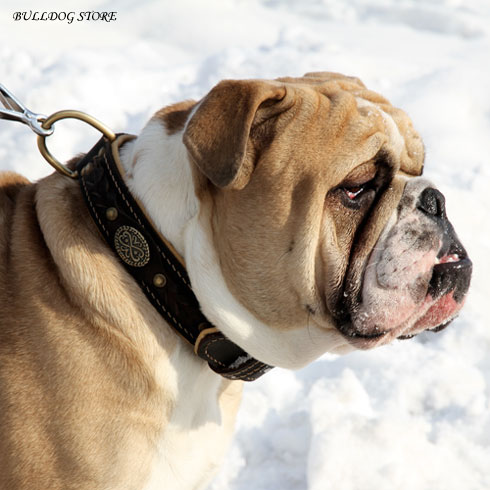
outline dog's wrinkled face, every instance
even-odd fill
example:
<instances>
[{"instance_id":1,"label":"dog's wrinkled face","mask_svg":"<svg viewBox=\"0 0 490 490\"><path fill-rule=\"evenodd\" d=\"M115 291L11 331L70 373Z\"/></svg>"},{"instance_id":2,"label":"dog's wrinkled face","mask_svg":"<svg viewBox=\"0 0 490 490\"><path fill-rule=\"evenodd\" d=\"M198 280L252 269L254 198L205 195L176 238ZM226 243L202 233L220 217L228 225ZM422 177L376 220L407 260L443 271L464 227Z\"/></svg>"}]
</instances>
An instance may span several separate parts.
<instances>
[{"instance_id":1,"label":"dog's wrinkled face","mask_svg":"<svg viewBox=\"0 0 490 490\"><path fill-rule=\"evenodd\" d=\"M463 304L470 280L471 264L446 215L444 197L431 183L420 177L424 160L423 144L406 114L377 94L367 90L359 80L334 74L318 73L295 79L281 79L274 81L225 81L213 89L194 110L185 130L184 141L194 164L199 198L211 210L214 241L223 275L233 296L264 324L284 331L312 325L331 330L356 348L368 348L412 335L426 329L438 329L446 325L457 313Z\"/></svg>"},{"instance_id":2,"label":"dog's wrinkled face","mask_svg":"<svg viewBox=\"0 0 490 490\"><path fill-rule=\"evenodd\" d=\"M349 274L344 290L345 299L340 308L340 331L353 338L354 344L360 347L369 347L386 342L396 337L408 338L426 329L441 330L454 318L462 306L469 286L471 271L471 263L445 213L445 201L443 195L428 182L423 179L411 179L406 185L399 204L385 228L367 262L362 267L362 280L351 280Z\"/></svg>"}]
</instances>

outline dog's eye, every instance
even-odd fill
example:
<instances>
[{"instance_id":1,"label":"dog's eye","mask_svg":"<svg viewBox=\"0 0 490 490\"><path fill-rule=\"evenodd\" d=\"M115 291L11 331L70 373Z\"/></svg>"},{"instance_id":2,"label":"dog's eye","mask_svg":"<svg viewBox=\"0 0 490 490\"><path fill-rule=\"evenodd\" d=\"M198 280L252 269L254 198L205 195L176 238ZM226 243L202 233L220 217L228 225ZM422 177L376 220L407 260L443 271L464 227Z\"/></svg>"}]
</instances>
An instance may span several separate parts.
<instances>
[{"instance_id":1,"label":"dog's eye","mask_svg":"<svg viewBox=\"0 0 490 490\"><path fill-rule=\"evenodd\" d=\"M342 187L342 189L345 194L350 200L354 200L360 196L364 192L365 188L365 186L354 186L350 187Z\"/></svg>"}]
</instances>

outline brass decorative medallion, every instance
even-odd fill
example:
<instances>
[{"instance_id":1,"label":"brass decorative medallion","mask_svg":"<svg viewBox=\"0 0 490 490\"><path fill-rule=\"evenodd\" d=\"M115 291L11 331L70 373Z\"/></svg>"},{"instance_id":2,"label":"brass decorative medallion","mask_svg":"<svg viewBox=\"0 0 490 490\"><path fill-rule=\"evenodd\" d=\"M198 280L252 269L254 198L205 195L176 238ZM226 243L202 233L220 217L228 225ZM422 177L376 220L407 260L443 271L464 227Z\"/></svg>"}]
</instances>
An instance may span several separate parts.
<instances>
[{"instance_id":1,"label":"brass decorative medallion","mask_svg":"<svg viewBox=\"0 0 490 490\"><path fill-rule=\"evenodd\" d=\"M133 267L143 267L149 262L150 256L149 247L143 235L139 231L132 227L128 226L120 226L117 230L114 237L114 242L117 253L124 262Z\"/></svg>"}]
</instances>

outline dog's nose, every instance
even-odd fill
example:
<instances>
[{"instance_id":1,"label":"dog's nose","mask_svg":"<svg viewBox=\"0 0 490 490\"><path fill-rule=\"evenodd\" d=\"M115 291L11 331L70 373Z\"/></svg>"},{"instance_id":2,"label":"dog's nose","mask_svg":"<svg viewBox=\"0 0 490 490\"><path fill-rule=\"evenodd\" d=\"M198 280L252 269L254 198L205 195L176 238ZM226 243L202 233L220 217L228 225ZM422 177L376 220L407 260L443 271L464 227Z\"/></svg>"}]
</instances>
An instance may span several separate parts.
<instances>
[{"instance_id":1,"label":"dog's nose","mask_svg":"<svg viewBox=\"0 0 490 490\"><path fill-rule=\"evenodd\" d=\"M445 199L442 193L436 189L428 187L421 193L417 207L420 210L426 214L430 217L439 218L446 218Z\"/></svg>"}]
</instances>

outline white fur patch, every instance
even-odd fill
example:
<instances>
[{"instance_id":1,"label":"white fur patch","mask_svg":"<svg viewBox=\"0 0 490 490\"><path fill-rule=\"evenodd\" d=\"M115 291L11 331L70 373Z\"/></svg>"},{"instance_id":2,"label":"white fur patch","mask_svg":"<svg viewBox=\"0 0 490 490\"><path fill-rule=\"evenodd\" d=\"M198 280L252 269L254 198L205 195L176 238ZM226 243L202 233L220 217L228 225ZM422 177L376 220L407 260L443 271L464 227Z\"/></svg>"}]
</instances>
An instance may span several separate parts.
<instances>
[{"instance_id":1,"label":"white fur patch","mask_svg":"<svg viewBox=\"0 0 490 490\"><path fill-rule=\"evenodd\" d=\"M231 416L222 412L218 403L219 391L224 379L210 370L207 365L195 356L189 346L181 343L169 358L173 369L171 386L166 385L165 389L171 393L175 402L170 420L166 427L158 444L149 480L143 490L161 490L204 489L213 477L223 458L232 436Z\"/></svg>"},{"instance_id":2,"label":"white fur patch","mask_svg":"<svg viewBox=\"0 0 490 490\"><path fill-rule=\"evenodd\" d=\"M187 157L187 151L182 142L182 133L168 136L162 122L157 119L151 119L139 137L135 140L124 145L121 151L121 160L127 172L127 178L126 182L131 192L138 197L159 230L172 244L179 253L183 256L184 244L183 232L185 225L198 211L198 201L195 195L191 172Z\"/></svg>"}]
</instances>

